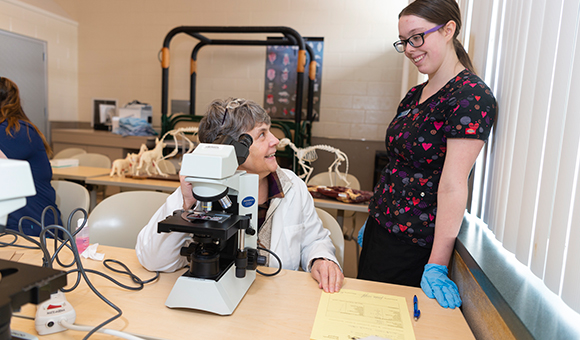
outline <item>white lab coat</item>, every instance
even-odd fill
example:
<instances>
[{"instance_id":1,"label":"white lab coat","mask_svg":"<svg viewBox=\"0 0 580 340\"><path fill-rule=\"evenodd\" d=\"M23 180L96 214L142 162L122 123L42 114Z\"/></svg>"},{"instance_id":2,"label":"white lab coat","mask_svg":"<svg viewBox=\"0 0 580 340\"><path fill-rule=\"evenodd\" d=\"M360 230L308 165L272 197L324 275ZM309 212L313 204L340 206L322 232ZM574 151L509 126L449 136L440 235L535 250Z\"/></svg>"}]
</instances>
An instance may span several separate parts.
<instances>
[{"instance_id":1,"label":"white lab coat","mask_svg":"<svg viewBox=\"0 0 580 340\"><path fill-rule=\"evenodd\" d=\"M290 170L278 168L277 173L283 188L284 198L276 198L271 200L264 224L272 222L270 249L280 257L284 269L297 270L302 268L309 272L312 260L319 258L326 258L338 264L335 254L335 249L330 238L330 232L322 227L322 223L315 210L313 200L307 189L306 184ZM180 249L189 242L189 234L177 232L169 233L157 233L157 223L169 216L175 211L183 208L182 188L178 188L157 211L146 226L139 233L136 246L136 254L141 264L149 270L154 271L172 272L187 265L187 259L180 255ZM277 260L270 255L268 264L273 267L279 266Z\"/></svg>"}]
</instances>

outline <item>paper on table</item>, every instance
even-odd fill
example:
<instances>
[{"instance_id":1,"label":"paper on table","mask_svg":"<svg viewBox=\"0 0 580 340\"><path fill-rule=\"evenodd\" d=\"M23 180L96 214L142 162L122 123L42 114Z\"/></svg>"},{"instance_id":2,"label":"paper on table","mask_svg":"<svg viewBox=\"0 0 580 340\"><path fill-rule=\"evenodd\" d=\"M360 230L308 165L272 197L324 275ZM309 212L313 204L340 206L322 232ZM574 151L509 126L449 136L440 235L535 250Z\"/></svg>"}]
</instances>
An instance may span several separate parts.
<instances>
[{"instance_id":1,"label":"paper on table","mask_svg":"<svg viewBox=\"0 0 580 340\"><path fill-rule=\"evenodd\" d=\"M404 297L342 289L339 293L322 293L310 340L349 340L362 338L370 336L376 336L393 340L415 340L410 314Z\"/></svg>"}]
</instances>

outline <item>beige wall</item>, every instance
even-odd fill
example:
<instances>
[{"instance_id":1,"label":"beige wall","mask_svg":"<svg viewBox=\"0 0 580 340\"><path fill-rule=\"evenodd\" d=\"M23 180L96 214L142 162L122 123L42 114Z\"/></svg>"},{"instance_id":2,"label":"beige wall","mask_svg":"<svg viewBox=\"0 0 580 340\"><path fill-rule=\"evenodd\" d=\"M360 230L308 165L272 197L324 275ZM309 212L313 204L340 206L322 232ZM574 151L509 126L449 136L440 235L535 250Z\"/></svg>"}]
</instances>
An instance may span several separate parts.
<instances>
[{"instance_id":1,"label":"beige wall","mask_svg":"<svg viewBox=\"0 0 580 340\"><path fill-rule=\"evenodd\" d=\"M153 104L155 126L160 125L161 87L161 70L158 53L165 35L174 27L183 25L260 26L290 26L304 36L321 36L325 38L324 66L322 72L321 119L313 127L313 136L350 139L382 140L388 123L393 116L400 98L403 57L395 52L391 44L397 37L397 14L406 4L408 0L322 0L316 1L294 0L275 1L267 0L240 1L228 0L203 1L187 0L23 0L0 0L0 28L48 41L49 117L50 121L70 121L91 122L92 98L112 98L122 105L135 99ZM208 46L199 53L197 113L202 113L211 99L236 95L263 103L265 63L264 47L228 47ZM185 35L178 35L171 42L170 91L169 99L188 99L189 55L197 40Z\"/></svg>"},{"instance_id":2,"label":"beige wall","mask_svg":"<svg viewBox=\"0 0 580 340\"><path fill-rule=\"evenodd\" d=\"M67 16L65 12L56 10L60 7L51 0L43 0L40 4L45 5L44 9L16 0L0 0L0 29L45 41L47 42L48 88L48 110L49 120L70 120L75 121L79 119L78 112L78 24Z\"/></svg>"},{"instance_id":3,"label":"beige wall","mask_svg":"<svg viewBox=\"0 0 580 340\"><path fill-rule=\"evenodd\" d=\"M315 1L295 0L248 0L244 1L224 0L205 1L183 0L99 0L54 0L79 23L78 116L79 121L90 121L92 98L114 98L121 106L135 99L153 104L155 125L160 125L161 85L161 68L157 57L165 35L174 27L184 25L248 26L290 26L304 36L321 36L325 38L325 48L321 103L321 121L314 125L313 132L315 136L381 140L400 98L401 67L403 58L394 51L391 44L397 37L397 14L406 4L407 0L319 0ZM265 64L265 52L263 47L228 47L208 46L199 53L197 113L202 113L211 99L230 96L245 97L263 103ZM171 41L170 92L169 99L188 99L189 56L196 40L185 35L178 35ZM72 114L64 120L76 120L77 116Z\"/></svg>"}]
</instances>

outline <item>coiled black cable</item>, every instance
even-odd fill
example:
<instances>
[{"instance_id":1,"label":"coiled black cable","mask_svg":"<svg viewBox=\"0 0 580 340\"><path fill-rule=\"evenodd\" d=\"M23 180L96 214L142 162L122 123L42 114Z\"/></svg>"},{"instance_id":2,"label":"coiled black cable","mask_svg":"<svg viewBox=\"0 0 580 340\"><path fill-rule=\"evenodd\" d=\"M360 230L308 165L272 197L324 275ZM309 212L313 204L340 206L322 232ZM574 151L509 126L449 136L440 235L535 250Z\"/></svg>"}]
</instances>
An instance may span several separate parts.
<instances>
[{"instance_id":1,"label":"coiled black cable","mask_svg":"<svg viewBox=\"0 0 580 340\"><path fill-rule=\"evenodd\" d=\"M273 273L264 273L257 269L255 270L261 275L269 277L277 275L281 271L282 267L282 262L280 258L272 251L268 249L260 247L257 247L258 250L262 250L268 252L274 256L275 257L279 264L279 268Z\"/></svg>"},{"instance_id":2,"label":"coiled black cable","mask_svg":"<svg viewBox=\"0 0 580 340\"><path fill-rule=\"evenodd\" d=\"M67 229L59 225L58 226L56 217L54 224L45 225L45 215L48 210L52 210L57 217L56 208L49 206L43 210L41 217L41 223L32 218L25 216L19 220L18 231L7 229L0 236L11 235L15 238L9 242L0 242L0 247L14 246L29 249L40 249L43 254L43 266L51 269L55 260L63 268L71 267L76 264L76 268L66 271L67 275L71 273L77 273L77 277L76 281L70 289L60 289L65 293L74 290L80 282L81 277L83 278L91 290L102 300L117 312L117 314L93 328L83 339L87 339L100 329L118 318L122 315L122 310L110 301L97 290L89 279L87 273L97 274L109 280L115 284L125 289L132 290L138 290L143 289L144 285L158 279L160 274L158 271L153 278L146 280L142 280L130 271L128 267L119 261L111 259L106 259L103 263L105 267L114 272L127 275L138 285L136 287L128 286L101 272L83 267L74 238L86 225L88 214L84 209L79 208L74 210L69 216ZM38 241L23 233L22 224L25 221L29 221L41 227L41 230ZM77 211L81 211L84 215L83 222L73 234L70 230L71 226L71 218ZM59 256L60 251L66 247L73 253L73 258L72 262L68 264L64 264L60 261ZM54 238L54 253L51 255L48 250L47 238ZM35 245L33 246L20 245L16 244L19 236ZM123 268L123 271L112 267L109 263L115 263Z\"/></svg>"}]
</instances>

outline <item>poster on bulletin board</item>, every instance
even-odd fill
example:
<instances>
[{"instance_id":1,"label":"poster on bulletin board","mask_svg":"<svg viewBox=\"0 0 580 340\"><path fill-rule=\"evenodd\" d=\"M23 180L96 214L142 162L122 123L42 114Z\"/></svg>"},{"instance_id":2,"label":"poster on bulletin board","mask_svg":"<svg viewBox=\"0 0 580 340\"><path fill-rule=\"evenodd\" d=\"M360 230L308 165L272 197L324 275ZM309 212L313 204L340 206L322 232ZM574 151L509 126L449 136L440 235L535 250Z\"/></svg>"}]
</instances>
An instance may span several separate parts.
<instances>
[{"instance_id":1,"label":"poster on bulletin board","mask_svg":"<svg viewBox=\"0 0 580 340\"><path fill-rule=\"evenodd\" d=\"M295 116L297 77L297 72L298 46L277 46L267 46L266 55L266 69L264 101L263 106L270 116L275 119L288 119L293 120ZM317 71L314 83L313 108L313 116L317 122L319 115L322 67L324 44L323 38L319 37L311 38L304 37L304 41L314 50L314 57L317 64ZM302 108L302 120L306 119L307 112L309 68L310 60L310 55L306 52L306 65L304 73L304 88Z\"/></svg>"}]
</instances>

